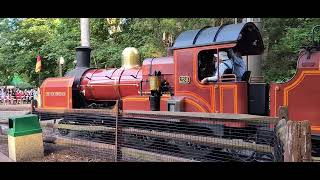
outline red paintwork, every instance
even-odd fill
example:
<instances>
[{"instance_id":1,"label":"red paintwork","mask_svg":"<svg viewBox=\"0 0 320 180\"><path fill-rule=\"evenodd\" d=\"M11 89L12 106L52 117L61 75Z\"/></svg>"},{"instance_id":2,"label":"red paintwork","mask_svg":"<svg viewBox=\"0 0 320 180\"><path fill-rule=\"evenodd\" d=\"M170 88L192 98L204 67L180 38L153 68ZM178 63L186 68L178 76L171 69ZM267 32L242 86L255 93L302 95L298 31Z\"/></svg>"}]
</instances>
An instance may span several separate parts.
<instances>
[{"instance_id":1,"label":"red paintwork","mask_svg":"<svg viewBox=\"0 0 320 180\"><path fill-rule=\"evenodd\" d=\"M41 102L41 107L47 109L71 109L72 107L72 86L74 79L75 78L64 77L60 77L62 78L47 78L42 84L40 88Z\"/></svg>"},{"instance_id":2,"label":"red paintwork","mask_svg":"<svg viewBox=\"0 0 320 180\"><path fill-rule=\"evenodd\" d=\"M270 116L276 117L278 114L278 108L281 106L288 106L289 118L291 120L309 120L311 123L312 134L320 134L320 113L319 109L320 105L320 84L319 86L320 78L320 69L319 65L320 57L320 52L313 52L310 57L310 59L307 58L307 54L302 53L299 57L298 62L296 75L289 81L285 83L271 83L270 90Z\"/></svg>"},{"instance_id":3,"label":"red paintwork","mask_svg":"<svg viewBox=\"0 0 320 180\"><path fill-rule=\"evenodd\" d=\"M126 110L141 110L150 111L150 107L149 96L147 95L139 96L140 95L136 96L129 96L122 99L123 101L123 109ZM167 100L171 97L169 96L163 96L161 97L160 106L160 111L167 111Z\"/></svg>"},{"instance_id":4,"label":"red paintwork","mask_svg":"<svg viewBox=\"0 0 320 180\"><path fill-rule=\"evenodd\" d=\"M173 57L166 57L164 58L154 58L151 65L150 61L153 59L146 59L143 63L142 67L136 67L128 69L123 68L115 69L94 69L90 70L85 73L81 82L81 91L83 91L87 100L96 101L104 101L117 100L120 96L121 98L129 96L140 95L140 81L144 80L142 87L143 94L149 94L149 83L145 82L149 76L150 68L152 65L152 72L159 71L163 74L163 78L167 80L171 84L173 81Z\"/></svg>"},{"instance_id":5,"label":"red paintwork","mask_svg":"<svg viewBox=\"0 0 320 180\"><path fill-rule=\"evenodd\" d=\"M86 99L94 101L100 101L117 100L119 96L122 97L133 95L138 95L139 87L139 82L141 79L141 67L135 67L137 68L126 69L122 68L116 69L94 69L87 71L84 75L84 77L81 82L81 91L83 91Z\"/></svg>"}]
</instances>

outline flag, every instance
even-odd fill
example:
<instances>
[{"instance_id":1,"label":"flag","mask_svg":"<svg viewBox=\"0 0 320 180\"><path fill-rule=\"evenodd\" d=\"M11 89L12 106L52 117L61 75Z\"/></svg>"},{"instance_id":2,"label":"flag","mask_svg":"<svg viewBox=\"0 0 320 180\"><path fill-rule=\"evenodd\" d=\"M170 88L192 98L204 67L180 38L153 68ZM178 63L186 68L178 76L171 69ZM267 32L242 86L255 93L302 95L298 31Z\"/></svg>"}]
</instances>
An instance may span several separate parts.
<instances>
[{"instance_id":1,"label":"flag","mask_svg":"<svg viewBox=\"0 0 320 180\"><path fill-rule=\"evenodd\" d=\"M41 70L41 57L39 54L37 57L36 67L35 68L36 73L40 72Z\"/></svg>"}]
</instances>

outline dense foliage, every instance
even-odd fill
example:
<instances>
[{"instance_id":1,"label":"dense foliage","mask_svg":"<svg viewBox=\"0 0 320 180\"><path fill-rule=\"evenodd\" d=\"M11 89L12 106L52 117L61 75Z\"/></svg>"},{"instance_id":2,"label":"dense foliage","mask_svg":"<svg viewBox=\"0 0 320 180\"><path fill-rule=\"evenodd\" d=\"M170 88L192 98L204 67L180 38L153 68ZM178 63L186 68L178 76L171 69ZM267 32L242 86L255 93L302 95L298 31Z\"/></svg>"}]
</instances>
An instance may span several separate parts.
<instances>
[{"instance_id":1,"label":"dense foliage","mask_svg":"<svg viewBox=\"0 0 320 180\"><path fill-rule=\"evenodd\" d=\"M75 54L75 48L80 45L80 23L79 19L47 18L30 18L26 19L12 18L2 18L0 22L0 84L9 84L17 74L23 81L34 85L38 85L38 74L35 73L36 56L40 54L43 59L42 63L41 80L45 78L59 75L58 60L61 56L65 58L64 72L74 68ZM141 53L143 59L147 57L157 57L165 55L166 51L165 45L162 41L163 32L169 32L174 38L181 32L187 30L200 28L206 26L218 26L224 23L233 23L233 18L209 18L205 19L187 18L128 18L122 26L122 32L109 34L108 27L110 26L104 18L98 19L90 19L90 42L93 50L92 55L91 66L100 68L109 67L119 67L121 63L121 53L124 48L129 46L138 48ZM272 19L263 19L263 34L266 47L266 51L263 66L263 72L268 81L283 81L293 76L295 69L298 52L302 44L307 43L310 38L311 27L316 24L320 24L320 19L301 18L287 19L274 18Z\"/></svg>"},{"instance_id":2,"label":"dense foliage","mask_svg":"<svg viewBox=\"0 0 320 180\"><path fill-rule=\"evenodd\" d=\"M267 18L263 20L263 31L264 41L266 48L262 69L262 71L267 80L270 81L284 82L292 78L296 71L297 59L300 51L302 47L311 44L311 32L312 28L316 25L320 25L320 18ZM315 36L319 38L319 32Z\"/></svg>"}]
</instances>

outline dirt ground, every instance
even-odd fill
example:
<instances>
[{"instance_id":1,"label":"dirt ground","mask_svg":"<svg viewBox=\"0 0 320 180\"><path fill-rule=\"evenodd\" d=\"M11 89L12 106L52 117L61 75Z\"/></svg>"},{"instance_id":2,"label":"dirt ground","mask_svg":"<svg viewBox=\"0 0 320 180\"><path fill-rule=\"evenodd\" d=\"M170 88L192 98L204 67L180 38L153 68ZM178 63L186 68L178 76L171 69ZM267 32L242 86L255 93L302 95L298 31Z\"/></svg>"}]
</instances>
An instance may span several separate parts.
<instances>
[{"instance_id":1,"label":"dirt ground","mask_svg":"<svg viewBox=\"0 0 320 180\"><path fill-rule=\"evenodd\" d=\"M27 161L30 162L113 162L114 160L114 156L112 155L112 151L104 149L95 148L91 148L83 146L66 145L49 143L44 143L44 157L42 158L38 158L30 160ZM8 156L8 147L7 136L5 135L0 135L0 152L7 156Z\"/></svg>"},{"instance_id":2,"label":"dirt ground","mask_svg":"<svg viewBox=\"0 0 320 180\"><path fill-rule=\"evenodd\" d=\"M34 159L30 161L41 162L112 162L113 160L112 154L109 152L105 152L105 150L101 149L94 149L86 147L82 147L78 146L77 147L68 145L60 145L48 143L44 143L44 158Z\"/></svg>"}]
</instances>

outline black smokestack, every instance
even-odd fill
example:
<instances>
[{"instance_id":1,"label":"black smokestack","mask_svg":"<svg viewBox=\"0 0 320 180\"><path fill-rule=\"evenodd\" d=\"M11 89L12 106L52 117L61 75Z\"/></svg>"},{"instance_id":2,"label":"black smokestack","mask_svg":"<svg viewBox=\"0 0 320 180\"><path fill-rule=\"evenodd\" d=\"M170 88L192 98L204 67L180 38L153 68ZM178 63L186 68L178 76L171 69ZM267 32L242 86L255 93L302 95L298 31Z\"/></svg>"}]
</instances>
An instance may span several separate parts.
<instances>
[{"instance_id":1,"label":"black smokestack","mask_svg":"<svg viewBox=\"0 0 320 180\"><path fill-rule=\"evenodd\" d=\"M90 68L90 58L91 48L86 46L80 46L82 47L77 47L76 50L76 57L77 61L76 64L76 68Z\"/></svg>"}]
</instances>

